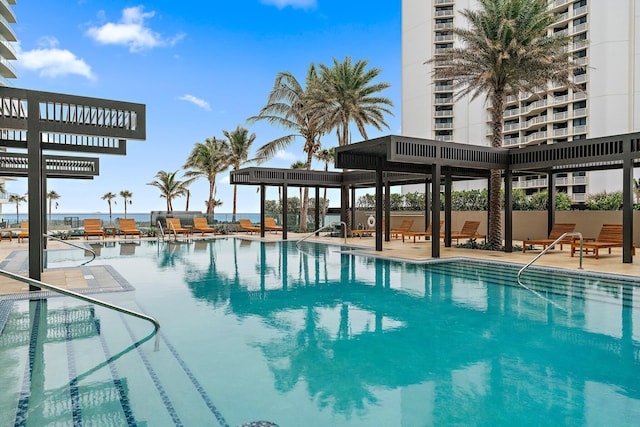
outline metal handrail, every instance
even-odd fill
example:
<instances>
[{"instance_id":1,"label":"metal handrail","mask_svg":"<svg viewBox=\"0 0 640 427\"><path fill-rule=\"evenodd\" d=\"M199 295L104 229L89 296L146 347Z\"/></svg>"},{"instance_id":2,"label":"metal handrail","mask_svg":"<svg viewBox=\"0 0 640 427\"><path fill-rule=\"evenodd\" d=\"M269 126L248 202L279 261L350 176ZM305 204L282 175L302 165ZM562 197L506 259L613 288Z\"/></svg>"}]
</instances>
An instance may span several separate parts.
<instances>
[{"instance_id":1,"label":"metal handrail","mask_svg":"<svg viewBox=\"0 0 640 427\"><path fill-rule=\"evenodd\" d=\"M84 265L89 263L96 259L96 254L94 250L85 246L81 246L65 240L60 239L51 235L43 233L43 236L49 239L57 241L82 250L90 252L92 255L92 259L84 262L85 263L83 263L79 265Z\"/></svg>"},{"instance_id":2,"label":"metal handrail","mask_svg":"<svg viewBox=\"0 0 640 427\"><path fill-rule=\"evenodd\" d=\"M553 302L549 300L534 290L528 287L521 282L521 274L536 261L543 255L553 248L556 244L560 242L564 239L569 236L578 236L580 240L580 244L579 265L578 269L582 270L583 248L583 237L581 232L565 232L542 251L528 263L519 270L517 276L518 284L524 288L530 291L540 297L548 301L558 307L564 309Z\"/></svg>"},{"instance_id":3,"label":"metal handrail","mask_svg":"<svg viewBox=\"0 0 640 427\"><path fill-rule=\"evenodd\" d=\"M345 245L346 243L347 236L346 223L343 221L337 221L329 224L327 224L312 232L296 242L296 247L299 248L299 244L323 229L334 225L339 224L343 225L342 230L344 231L344 235Z\"/></svg>"},{"instance_id":4,"label":"metal handrail","mask_svg":"<svg viewBox=\"0 0 640 427\"><path fill-rule=\"evenodd\" d=\"M0 275L31 285L35 286L41 289L46 289L52 291L74 298L126 314L151 322L154 326L154 333L156 333L156 341L155 348L158 349L158 336L157 334L160 328L158 320L151 316L134 311L81 294L70 290L65 289L34 279L0 269Z\"/></svg>"},{"instance_id":5,"label":"metal handrail","mask_svg":"<svg viewBox=\"0 0 640 427\"><path fill-rule=\"evenodd\" d=\"M165 237L164 230L160 221L158 219L157 224L158 228L160 231L160 233L158 237L162 236L162 242L166 241L165 240Z\"/></svg>"}]
</instances>

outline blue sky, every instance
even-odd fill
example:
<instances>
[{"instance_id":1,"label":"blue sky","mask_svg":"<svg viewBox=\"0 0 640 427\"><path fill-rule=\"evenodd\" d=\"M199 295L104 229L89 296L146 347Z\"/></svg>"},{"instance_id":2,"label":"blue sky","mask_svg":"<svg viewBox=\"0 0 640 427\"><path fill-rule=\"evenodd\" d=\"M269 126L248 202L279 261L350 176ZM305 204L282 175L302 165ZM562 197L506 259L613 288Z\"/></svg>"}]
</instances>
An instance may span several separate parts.
<instances>
[{"instance_id":1,"label":"blue sky","mask_svg":"<svg viewBox=\"0 0 640 427\"><path fill-rule=\"evenodd\" d=\"M386 117L390 129L380 132L368 128L369 137L400 132L401 47L400 42L400 1L289 0L177 1L152 0L134 3L117 0L24 0L13 7L18 23L13 26L19 40L16 87L143 103L147 106L147 141L129 141L127 156L100 156L101 176L89 181L50 180L47 188L60 194L59 207L54 213L107 211L107 203L100 198L107 192L132 191L133 197L129 212L145 212L165 209L165 203L156 188L147 185L159 170L179 171L195 143L214 136L223 137L222 130L232 130L241 124L257 135L253 150L287 132L266 123L247 124L245 119L256 114L264 104L278 71L290 71L302 82L310 62L331 64L334 58L341 60L348 55L355 60L363 59L383 71L377 81L389 82L391 87L382 93L394 102L394 117ZM263 166L288 168L294 161L304 159L300 140ZM239 187L238 212L257 212L259 198L254 187ZM204 211L209 184L203 179L191 185L190 209ZM216 212L232 212L232 188L228 182L228 172L218 177L217 196L224 203ZM8 192L25 194L27 186L26 179L6 183ZM334 135L326 135L322 142L326 148L337 145ZM184 210L185 198L174 201L174 210ZM330 193L331 206L338 206L338 194ZM277 190L270 189L266 198L277 199ZM354 133L353 142L360 141L359 135ZM324 165L317 163L313 167L320 170ZM4 213L13 212L8 205ZM297 196L297 189L289 196Z\"/></svg>"}]
</instances>

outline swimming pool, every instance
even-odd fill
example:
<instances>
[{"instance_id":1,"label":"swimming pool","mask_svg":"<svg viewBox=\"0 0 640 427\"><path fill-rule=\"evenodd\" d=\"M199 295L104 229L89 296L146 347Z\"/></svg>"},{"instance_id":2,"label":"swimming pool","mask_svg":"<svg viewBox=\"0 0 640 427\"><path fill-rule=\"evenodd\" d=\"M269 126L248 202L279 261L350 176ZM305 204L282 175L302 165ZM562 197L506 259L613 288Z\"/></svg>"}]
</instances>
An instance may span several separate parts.
<instances>
[{"instance_id":1,"label":"swimming pool","mask_svg":"<svg viewBox=\"0 0 640 427\"><path fill-rule=\"evenodd\" d=\"M42 301L2 300L0 308L0 426L84 423L98 425L240 425L261 419L285 426L559 425L635 425L640 416L640 320L638 284L605 277L556 274L548 270L530 270L522 278L548 301L518 286L515 266L460 261L413 264L368 257L338 246L304 244L300 252L293 243L263 243L248 240L220 239L185 243L100 244L96 264L109 264L135 291L104 294L99 298L156 316L162 325L159 350L155 352L149 323L61 296ZM48 267L77 265L85 256L78 250L48 252Z\"/></svg>"}]
</instances>

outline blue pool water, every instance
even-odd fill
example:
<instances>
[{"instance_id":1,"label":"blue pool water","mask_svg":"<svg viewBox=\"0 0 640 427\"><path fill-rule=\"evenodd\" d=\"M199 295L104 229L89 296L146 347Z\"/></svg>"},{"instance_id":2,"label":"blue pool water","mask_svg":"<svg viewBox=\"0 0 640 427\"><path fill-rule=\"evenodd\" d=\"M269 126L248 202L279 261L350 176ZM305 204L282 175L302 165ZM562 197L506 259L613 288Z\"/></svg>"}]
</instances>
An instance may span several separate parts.
<instances>
[{"instance_id":1,"label":"blue pool water","mask_svg":"<svg viewBox=\"0 0 640 427\"><path fill-rule=\"evenodd\" d=\"M102 299L156 316L162 324L159 351L155 351L149 323L61 296L40 301L0 300L0 426L80 425L224 425L235 426L260 420L286 426L565 425L636 425L640 415L640 316L638 283L572 273L568 276L544 270L526 272L522 280L545 298L517 286L515 266L458 261L419 265L372 258L335 246L303 244L300 252L294 244L222 239L187 243L100 243L96 264L107 264L136 290L99 295ZM47 253L48 268L75 266L86 259L78 250Z\"/></svg>"}]
</instances>

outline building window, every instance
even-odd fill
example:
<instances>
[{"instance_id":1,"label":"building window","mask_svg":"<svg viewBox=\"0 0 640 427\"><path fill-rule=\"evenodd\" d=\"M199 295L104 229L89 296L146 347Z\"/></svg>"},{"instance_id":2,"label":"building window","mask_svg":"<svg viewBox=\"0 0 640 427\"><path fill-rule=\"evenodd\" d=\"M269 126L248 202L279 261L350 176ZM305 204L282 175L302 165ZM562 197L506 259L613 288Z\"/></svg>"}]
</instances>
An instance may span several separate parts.
<instances>
[{"instance_id":1,"label":"building window","mask_svg":"<svg viewBox=\"0 0 640 427\"><path fill-rule=\"evenodd\" d=\"M587 5L587 0L581 0L579 1L578 1L573 4L573 8L574 10Z\"/></svg>"},{"instance_id":2,"label":"building window","mask_svg":"<svg viewBox=\"0 0 640 427\"><path fill-rule=\"evenodd\" d=\"M586 124L586 118L582 117L584 118L578 118L573 120L573 125L574 127L581 126L585 126Z\"/></svg>"}]
</instances>

